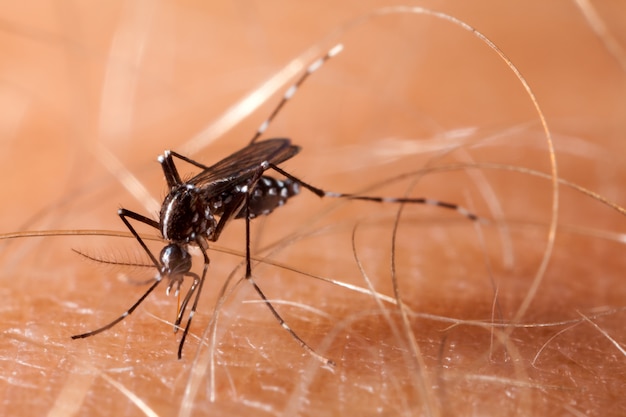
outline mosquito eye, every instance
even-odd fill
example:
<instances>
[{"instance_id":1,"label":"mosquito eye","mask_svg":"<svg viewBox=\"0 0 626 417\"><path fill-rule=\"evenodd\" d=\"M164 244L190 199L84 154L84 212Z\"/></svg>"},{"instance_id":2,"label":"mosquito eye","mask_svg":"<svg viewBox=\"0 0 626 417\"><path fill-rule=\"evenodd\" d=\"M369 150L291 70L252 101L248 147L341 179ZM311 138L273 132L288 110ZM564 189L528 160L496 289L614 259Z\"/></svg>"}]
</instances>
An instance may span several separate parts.
<instances>
[{"instance_id":1,"label":"mosquito eye","mask_svg":"<svg viewBox=\"0 0 626 417\"><path fill-rule=\"evenodd\" d=\"M177 244L171 244L164 247L160 255L161 262L165 273L169 275L180 275L188 273L192 266L192 259L188 252L184 248Z\"/></svg>"}]
</instances>

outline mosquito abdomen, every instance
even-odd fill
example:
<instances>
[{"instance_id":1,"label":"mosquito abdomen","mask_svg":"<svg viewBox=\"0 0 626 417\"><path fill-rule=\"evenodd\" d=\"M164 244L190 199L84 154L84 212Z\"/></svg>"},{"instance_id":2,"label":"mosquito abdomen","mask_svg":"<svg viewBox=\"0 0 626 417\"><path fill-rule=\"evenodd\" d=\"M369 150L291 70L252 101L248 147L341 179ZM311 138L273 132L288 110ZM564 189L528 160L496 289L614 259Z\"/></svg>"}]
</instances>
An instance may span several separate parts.
<instances>
[{"instance_id":1,"label":"mosquito abdomen","mask_svg":"<svg viewBox=\"0 0 626 417\"><path fill-rule=\"evenodd\" d=\"M276 179L268 176L262 176L256 184L251 192L248 209L250 218L254 218L261 215L268 215L276 208L285 204L288 199L296 195L300 192L300 187L299 183L288 178L283 180ZM246 213L242 210L237 216L237 218L244 218Z\"/></svg>"}]
</instances>

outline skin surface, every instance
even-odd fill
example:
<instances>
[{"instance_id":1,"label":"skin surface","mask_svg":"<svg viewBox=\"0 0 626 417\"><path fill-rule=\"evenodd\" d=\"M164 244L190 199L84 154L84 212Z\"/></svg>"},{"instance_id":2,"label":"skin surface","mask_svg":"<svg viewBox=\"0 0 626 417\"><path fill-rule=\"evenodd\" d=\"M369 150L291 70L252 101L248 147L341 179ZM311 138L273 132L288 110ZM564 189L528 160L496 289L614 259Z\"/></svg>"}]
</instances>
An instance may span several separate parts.
<instances>
[{"instance_id":1,"label":"skin surface","mask_svg":"<svg viewBox=\"0 0 626 417\"><path fill-rule=\"evenodd\" d=\"M246 281L235 285L244 275L245 222L233 221L209 253L211 264L182 360L176 358L180 334L171 332L178 301L161 286L128 318L107 332L79 341L70 336L98 328L119 316L141 296L155 269L100 264L81 258L71 248L99 258L135 263L146 262L138 244L125 236L75 236L23 238L1 241L0 415L419 415L434 416L477 415L626 415L624 245L625 215L573 187L572 183L624 205L626 115L626 23L618 2L473 2L472 7L444 1L420 3L465 21L490 38L515 64L534 92L552 133L553 155L532 102L512 70L483 41L447 20L406 12L371 14L387 2L229 2L209 7L203 2L102 2L98 6L59 1L0 5L0 131L3 202L0 206L1 233L35 230L102 230L127 232L115 212L120 206L156 219L166 189L156 157L169 148L209 165L243 147L293 80L288 78L340 41L345 50L312 75L271 125L264 137L289 137L304 150L280 167L322 189L373 195L427 197L459 204L487 220L475 224L455 212L427 206L404 206L396 238L392 232L399 205L321 200L307 191L252 226L252 254L265 262L253 264L253 277L289 325L319 354L336 362L334 369L323 366L289 337ZM211 375L208 328L221 287L232 272L231 289L220 310ZM260 106L230 108L275 75L277 95L260 94ZM363 288L366 294L315 279L312 275ZM198 168L180 163L180 174L191 176ZM151 248L157 256L164 243L151 239ZM155 229L137 227L147 237L157 236ZM194 251L195 271L201 270L201 256Z\"/></svg>"}]
</instances>

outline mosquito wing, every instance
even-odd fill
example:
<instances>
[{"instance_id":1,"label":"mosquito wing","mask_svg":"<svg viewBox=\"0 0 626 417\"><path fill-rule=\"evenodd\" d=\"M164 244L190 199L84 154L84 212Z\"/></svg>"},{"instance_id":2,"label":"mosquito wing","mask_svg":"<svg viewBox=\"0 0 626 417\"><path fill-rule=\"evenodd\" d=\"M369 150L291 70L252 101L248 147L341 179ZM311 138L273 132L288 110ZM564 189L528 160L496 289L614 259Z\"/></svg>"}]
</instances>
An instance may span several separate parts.
<instances>
[{"instance_id":1,"label":"mosquito wing","mask_svg":"<svg viewBox=\"0 0 626 417\"><path fill-rule=\"evenodd\" d=\"M265 170L264 165L269 164L279 164L293 157L300 151L300 147L291 144L290 139L280 138L282 139L270 139L253 143L234 153L204 170L189 180L188 183L204 189L211 194L218 194L230 188L247 180L260 170Z\"/></svg>"}]
</instances>

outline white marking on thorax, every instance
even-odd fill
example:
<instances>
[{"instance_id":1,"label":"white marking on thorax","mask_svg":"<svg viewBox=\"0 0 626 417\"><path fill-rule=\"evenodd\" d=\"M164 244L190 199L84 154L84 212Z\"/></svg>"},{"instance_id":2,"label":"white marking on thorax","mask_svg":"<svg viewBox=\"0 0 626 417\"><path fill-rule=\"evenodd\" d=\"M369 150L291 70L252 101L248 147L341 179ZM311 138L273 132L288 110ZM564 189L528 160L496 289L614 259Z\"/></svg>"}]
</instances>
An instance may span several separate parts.
<instances>
[{"instance_id":1,"label":"white marking on thorax","mask_svg":"<svg viewBox=\"0 0 626 417\"><path fill-rule=\"evenodd\" d=\"M167 240L169 240L169 237L167 235L167 231L169 228L169 223L171 216L171 214L170 214L173 210L173 206L175 203L176 199L172 197L172 199L168 204L164 213L164 215L162 221L162 231L163 237Z\"/></svg>"}]
</instances>

